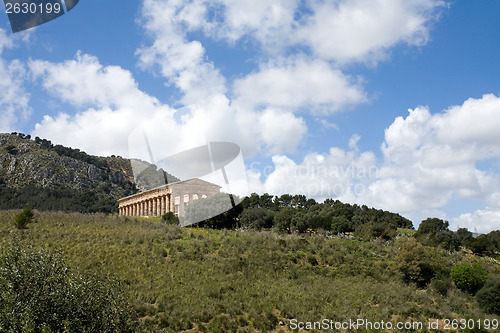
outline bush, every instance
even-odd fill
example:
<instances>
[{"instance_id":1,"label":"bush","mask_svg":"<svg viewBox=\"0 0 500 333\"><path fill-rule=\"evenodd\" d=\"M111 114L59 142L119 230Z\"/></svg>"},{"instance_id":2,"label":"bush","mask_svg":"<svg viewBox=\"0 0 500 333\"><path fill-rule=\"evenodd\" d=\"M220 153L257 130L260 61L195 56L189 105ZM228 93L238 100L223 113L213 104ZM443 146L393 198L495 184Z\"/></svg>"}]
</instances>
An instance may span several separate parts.
<instances>
[{"instance_id":1,"label":"bush","mask_svg":"<svg viewBox=\"0 0 500 333\"><path fill-rule=\"evenodd\" d=\"M22 249L18 246L13 246L0 256L0 331L7 332L127 332L132 330L124 300L119 296L118 291L112 282L92 276L80 276L70 273L64 262L58 255L54 255L48 252Z\"/></svg>"},{"instance_id":2,"label":"bush","mask_svg":"<svg viewBox=\"0 0 500 333\"><path fill-rule=\"evenodd\" d=\"M273 223L273 215L272 211L264 208L257 207L255 208L250 208L244 209L241 215L240 220L240 225L243 227L255 229L268 228L272 227Z\"/></svg>"},{"instance_id":3,"label":"bush","mask_svg":"<svg viewBox=\"0 0 500 333\"><path fill-rule=\"evenodd\" d=\"M449 289L452 288L452 283L451 279L449 277L445 278L433 278L430 284L430 287L438 293L443 296L447 295Z\"/></svg>"},{"instance_id":4,"label":"bush","mask_svg":"<svg viewBox=\"0 0 500 333\"><path fill-rule=\"evenodd\" d=\"M474 294L483 286L487 278L487 271L483 267L476 263L472 265L466 263L454 266L451 270L451 277L453 281L458 288L468 292Z\"/></svg>"},{"instance_id":5,"label":"bush","mask_svg":"<svg viewBox=\"0 0 500 333\"><path fill-rule=\"evenodd\" d=\"M179 225L179 218L172 212L167 212L166 214L162 215L162 220L166 223L168 224Z\"/></svg>"},{"instance_id":6,"label":"bush","mask_svg":"<svg viewBox=\"0 0 500 333\"><path fill-rule=\"evenodd\" d=\"M434 274L433 269L426 255L424 247L413 237L401 237L396 241L395 246L400 250L396 258L396 267L401 274L404 281L407 282L414 282L420 287L426 286L431 280Z\"/></svg>"},{"instance_id":7,"label":"bush","mask_svg":"<svg viewBox=\"0 0 500 333\"><path fill-rule=\"evenodd\" d=\"M500 315L500 276L495 276L495 277L488 279L483 288L479 290L476 296L478 302L485 312L493 314Z\"/></svg>"},{"instance_id":8,"label":"bush","mask_svg":"<svg viewBox=\"0 0 500 333\"><path fill-rule=\"evenodd\" d=\"M24 208L23 212L17 215L14 221L14 225L15 225L17 229L25 229L27 226L27 224L32 222L34 218L34 214L30 207L28 206Z\"/></svg>"}]
</instances>

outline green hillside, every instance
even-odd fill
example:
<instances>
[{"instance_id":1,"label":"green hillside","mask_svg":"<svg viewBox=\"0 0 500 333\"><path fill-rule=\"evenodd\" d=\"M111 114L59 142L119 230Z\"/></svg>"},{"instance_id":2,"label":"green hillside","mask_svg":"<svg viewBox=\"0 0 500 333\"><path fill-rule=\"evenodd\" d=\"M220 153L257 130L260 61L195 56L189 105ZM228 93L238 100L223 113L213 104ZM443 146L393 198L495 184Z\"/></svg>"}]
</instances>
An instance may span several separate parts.
<instances>
[{"instance_id":1,"label":"green hillside","mask_svg":"<svg viewBox=\"0 0 500 333\"><path fill-rule=\"evenodd\" d=\"M3 254L11 244L63 255L71 272L93 273L120 281L123 294L129 299L136 314L134 319L140 331L153 332L207 331L212 332L289 332L294 319L305 322L326 319L340 322L362 318L374 322L426 322L437 319L442 326L446 319L499 320L498 315L485 313L473 293L459 289L450 276L455 267L479 267L491 276L499 274L500 267L496 261L487 257L477 257L464 251L450 252L437 247L423 246L414 239L402 235L389 242L383 239L367 242L328 236L320 232L315 234L283 233L274 230L216 230L200 228L184 228L162 223L160 219L131 218L114 216L53 213L36 213L36 221L23 230L14 229L13 221L18 211L0 212L0 243ZM418 284L429 273L430 283Z\"/></svg>"}]
</instances>

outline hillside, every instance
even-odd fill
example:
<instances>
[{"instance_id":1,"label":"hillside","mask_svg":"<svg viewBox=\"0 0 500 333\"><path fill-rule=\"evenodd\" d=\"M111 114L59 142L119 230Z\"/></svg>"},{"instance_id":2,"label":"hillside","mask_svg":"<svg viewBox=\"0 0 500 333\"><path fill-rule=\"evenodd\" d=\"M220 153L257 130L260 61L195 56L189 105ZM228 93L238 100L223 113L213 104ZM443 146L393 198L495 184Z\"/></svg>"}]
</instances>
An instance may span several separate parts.
<instances>
[{"instance_id":1,"label":"hillside","mask_svg":"<svg viewBox=\"0 0 500 333\"><path fill-rule=\"evenodd\" d=\"M42 210L55 210L85 212L117 212L117 198L136 193L139 189L148 188L148 172L144 172L138 185L135 182L130 160L118 156L104 157L91 156L79 150L52 144L49 140L37 138L33 139L28 135L13 133L11 134L0 134L0 209L21 208L26 205ZM157 171L155 166L148 163L140 161L145 164L150 174L163 171Z\"/></svg>"},{"instance_id":2,"label":"hillside","mask_svg":"<svg viewBox=\"0 0 500 333\"><path fill-rule=\"evenodd\" d=\"M500 266L491 258L475 256L462 251L453 253L437 248L420 246L413 238L401 237L394 241L364 242L316 234L279 233L273 230L260 231L220 230L197 228L185 228L161 223L159 219L148 219L113 216L52 213L36 213L36 221L23 230L16 230L12 223L16 212L0 212L0 249L8 248L10 243L23 247L63 254L70 271L108 276L121 282L123 295L127 296L136 312L139 331L148 332L291 332L293 319L303 322L327 319L340 322L361 318L373 322L439 322L442 329L446 320L470 320L474 323L498 322L498 315L486 313L478 303L477 297L458 288L450 279L450 270L464 264L478 264L492 276L500 273ZM430 283L422 286L406 279L407 269L416 274L415 267L427 267L433 276ZM368 330L361 328L358 332L395 332L400 330ZM430 330L410 329L406 332L425 332ZM477 329L473 332L492 332L496 330ZM457 332L443 329L442 332Z\"/></svg>"}]
</instances>

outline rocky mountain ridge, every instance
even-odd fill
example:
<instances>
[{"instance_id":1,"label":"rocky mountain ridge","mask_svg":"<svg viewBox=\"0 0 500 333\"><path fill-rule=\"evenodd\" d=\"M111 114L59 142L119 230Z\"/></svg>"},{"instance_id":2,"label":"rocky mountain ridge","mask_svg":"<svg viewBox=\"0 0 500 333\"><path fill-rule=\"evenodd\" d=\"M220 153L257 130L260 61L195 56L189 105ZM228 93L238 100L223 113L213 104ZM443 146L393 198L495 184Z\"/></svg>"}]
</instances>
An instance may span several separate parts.
<instances>
[{"instance_id":1,"label":"rocky mountain ridge","mask_svg":"<svg viewBox=\"0 0 500 333\"><path fill-rule=\"evenodd\" d=\"M85 211L99 211L102 203L106 202L104 211L114 212L117 207L116 200L120 198L148 188L150 177L158 177L158 173L170 182L178 179L146 162L134 160L134 163L144 163L144 170L135 182L130 160L119 156L103 157L89 155L79 150L58 145L54 145L51 141L37 137L33 139L28 135L13 133L9 134L3 133L0 137L0 209L16 208L28 204L34 208ZM93 209L86 207L78 208L81 201L86 201L90 195ZM53 202L50 206L40 201L39 197L44 197ZM89 206L88 202L82 204Z\"/></svg>"}]
</instances>

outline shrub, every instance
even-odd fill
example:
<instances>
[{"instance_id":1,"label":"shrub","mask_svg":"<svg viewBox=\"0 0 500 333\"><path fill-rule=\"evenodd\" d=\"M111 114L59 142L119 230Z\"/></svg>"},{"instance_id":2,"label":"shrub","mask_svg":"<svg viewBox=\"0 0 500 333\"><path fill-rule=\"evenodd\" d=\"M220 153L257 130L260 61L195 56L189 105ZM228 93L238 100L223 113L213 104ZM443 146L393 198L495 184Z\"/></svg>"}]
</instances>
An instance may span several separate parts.
<instances>
[{"instance_id":1,"label":"shrub","mask_svg":"<svg viewBox=\"0 0 500 333\"><path fill-rule=\"evenodd\" d=\"M179 218L172 212L167 212L166 214L162 215L162 220L166 223L168 224L179 225Z\"/></svg>"},{"instance_id":2,"label":"shrub","mask_svg":"<svg viewBox=\"0 0 500 333\"><path fill-rule=\"evenodd\" d=\"M500 315L500 276L496 276L488 279L482 289L480 289L476 295L478 302L483 309L485 311L492 314Z\"/></svg>"},{"instance_id":3,"label":"shrub","mask_svg":"<svg viewBox=\"0 0 500 333\"><path fill-rule=\"evenodd\" d=\"M396 267L401 274L405 282L415 282L419 287L423 287L429 283L433 276L433 269L426 257L424 247L415 238L401 237L395 243L396 247L399 248L399 252L396 258Z\"/></svg>"},{"instance_id":4,"label":"shrub","mask_svg":"<svg viewBox=\"0 0 500 333\"><path fill-rule=\"evenodd\" d=\"M452 283L450 278L448 277L446 278L433 278L430 284L430 287L438 293L443 296L447 296L448 290L452 287Z\"/></svg>"},{"instance_id":5,"label":"shrub","mask_svg":"<svg viewBox=\"0 0 500 333\"><path fill-rule=\"evenodd\" d=\"M271 211L264 208L257 207L255 208L250 208L243 210L240 219L240 225L243 227L258 229L264 228L268 228L272 227L273 221L273 215Z\"/></svg>"},{"instance_id":6,"label":"shrub","mask_svg":"<svg viewBox=\"0 0 500 333\"><path fill-rule=\"evenodd\" d=\"M17 332L112 332L127 332L132 330L124 300L119 296L118 291L112 282L92 276L79 276L71 273L66 266L64 261L57 255L47 252L22 249L18 246L11 246L0 258L0 331Z\"/></svg>"},{"instance_id":7,"label":"shrub","mask_svg":"<svg viewBox=\"0 0 500 333\"><path fill-rule=\"evenodd\" d=\"M451 277L453 281L458 288L468 292L474 294L483 286L487 278L487 271L483 267L476 263L472 265L466 263L454 266L451 270Z\"/></svg>"},{"instance_id":8,"label":"shrub","mask_svg":"<svg viewBox=\"0 0 500 333\"><path fill-rule=\"evenodd\" d=\"M15 225L17 229L25 229L27 226L27 224L33 222L34 217L34 213L33 212L29 206L28 206L24 208L23 212L17 215L14 221L14 225Z\"/></svg>"}]
</instances>

